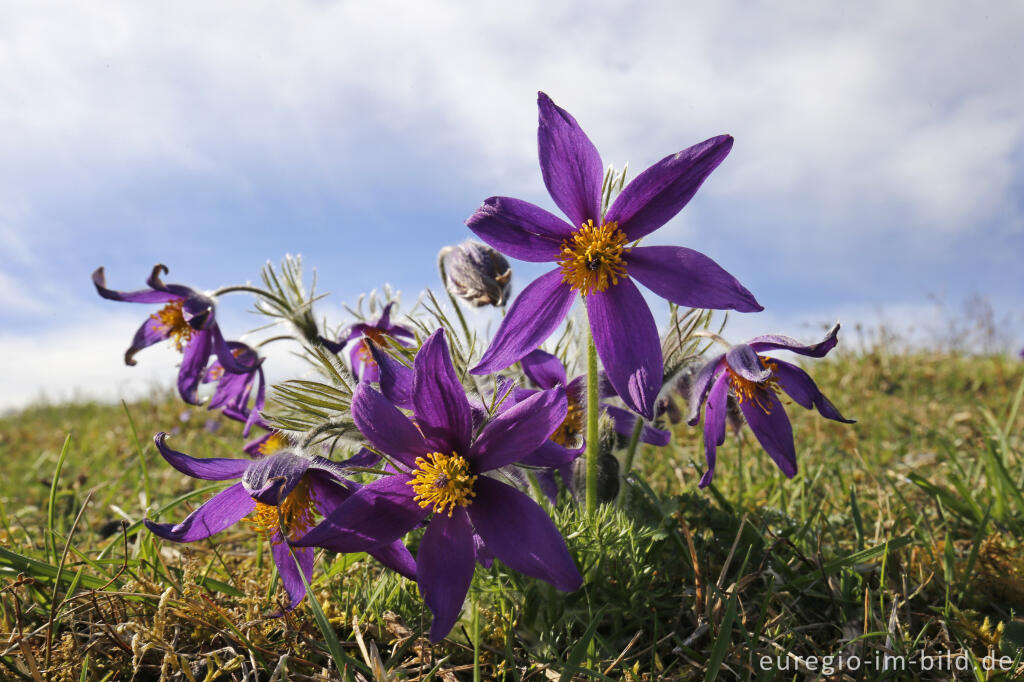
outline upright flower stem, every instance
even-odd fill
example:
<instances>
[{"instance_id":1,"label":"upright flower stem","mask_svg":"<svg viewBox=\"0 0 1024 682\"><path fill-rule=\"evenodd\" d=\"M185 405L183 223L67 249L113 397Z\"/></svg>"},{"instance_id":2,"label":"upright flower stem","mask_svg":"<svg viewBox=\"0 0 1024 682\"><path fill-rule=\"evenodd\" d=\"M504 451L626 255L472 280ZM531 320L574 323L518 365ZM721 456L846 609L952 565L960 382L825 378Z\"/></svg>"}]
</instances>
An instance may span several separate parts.
<instances>
[{"instance_id":1,"label":"upright flower stem","mask_svg":"<svg viewBox=\"0 0 1024 682\"><path fill-rule=\"evenodd\" d=\"M588 319L587 338L587 398L586 405L587 413L586 436L586 494L585 501L587 514L591 515L596 512L598 496L598 461L600 456L599 439L599 404L598 365L597 354L592 332Z\"/></svg>"}]
</instances>

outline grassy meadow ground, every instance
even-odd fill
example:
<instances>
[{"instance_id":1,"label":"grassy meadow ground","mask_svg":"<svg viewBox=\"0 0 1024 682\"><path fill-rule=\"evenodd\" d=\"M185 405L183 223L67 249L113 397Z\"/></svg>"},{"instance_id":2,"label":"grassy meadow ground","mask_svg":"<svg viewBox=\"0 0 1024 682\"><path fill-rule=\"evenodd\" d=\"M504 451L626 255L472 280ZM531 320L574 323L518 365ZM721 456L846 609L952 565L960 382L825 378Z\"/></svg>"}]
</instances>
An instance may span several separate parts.
<instances>
[{"instance_id":1,"label":"grassy meadow ground","mask_svg":"<svg viewBox=\"0 0 1024 682\"><path fill-rule=\"evenodd\" d=\"M586 579L584 589L569 595L501 568L478 569L464 615L447 640L432 647L422 636L429 621L413 583L383 572L367 556L322 554L311 586L341 648L331 653L309 598L285 618L271 618L280 599L266 542L241 523L210 541L185 546L157 541L139 524L147 507L163 521L182 519L212 489L167 467L151 442L156 431L174 431L173 447L196 456L240 457L240 428L198 408L185 411L171 393L125 406L87 403L36 407L0 418L0 680L150 680L337 679L336 660L364 679L473 679L475 663L480 679L529 680L570 679L1011 679L1024 673L1024 410L1021 399L1024 363L1012 357L887 352L841 353L808 366L824 392L856 425L844 427L790 404L801 470L793 481L782 477L747 429L722 447L713 488L699 491L700 430L675 424L672 446L658 451L642 445L626 488L629 502L585 520L571 503L552 510Z\"/></svg>"}]
</instances>

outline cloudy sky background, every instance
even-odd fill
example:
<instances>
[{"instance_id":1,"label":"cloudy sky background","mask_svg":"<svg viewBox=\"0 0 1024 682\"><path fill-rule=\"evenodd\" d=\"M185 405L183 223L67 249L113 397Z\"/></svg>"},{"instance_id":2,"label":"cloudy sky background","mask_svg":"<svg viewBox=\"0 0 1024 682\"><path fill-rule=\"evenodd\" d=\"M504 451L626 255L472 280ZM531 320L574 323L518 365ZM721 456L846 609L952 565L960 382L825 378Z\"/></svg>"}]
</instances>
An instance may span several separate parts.
<instances>
[{"instance_id":1,"label":"cloudy sky background","mask_svg":"<svg viewBox=\"0 0 1024 682\"><path fill-rule=\"evenodd\" d=\"M650 3L643 4L522 2L503 7L461 2L249 2L220 3L4 3L0 50L0 410L46 397L131 395L174 380L175 353L165 348L146 350L135 368L122 367L122 352L150 307L113 303L96 297L88 275L102 264L113 288L138 288L155 262L168 264L169 280L206 288L257 280L262 263L296 252L319 272L321 290L332 292L318 310L337 324L345 321L342 304L386 282L402 290L407 308L424 287L436 285L435 252L470 235L462 222L487 195L513 195L555 210L544 189L536 160L536 92L543 89L580 121L608 163L629 162L634 174L669 153L725 131L736 137L735 148L682 214L648 241L686 245L709 254L754 292L767 312L735 319L732 338L772 330L812 338L827 321L936 331L974 295L989 300L1008 343L1024 342L1024 65L1019 52L1024 5L945 3ZM218 313L230 337L256 326L244 295L225 299ZM301 367L282 346L271 358L279 376ZM517 291L542 270L516 263Z\"/></svg>"}]
</instances>

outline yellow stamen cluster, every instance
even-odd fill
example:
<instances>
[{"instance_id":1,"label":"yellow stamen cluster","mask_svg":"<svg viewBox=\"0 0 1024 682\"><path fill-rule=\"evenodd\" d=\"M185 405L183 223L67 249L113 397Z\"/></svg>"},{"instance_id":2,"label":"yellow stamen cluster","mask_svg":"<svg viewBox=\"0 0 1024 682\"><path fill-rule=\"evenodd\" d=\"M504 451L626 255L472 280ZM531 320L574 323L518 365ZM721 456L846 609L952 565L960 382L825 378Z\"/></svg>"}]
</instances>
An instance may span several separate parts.
<instances>
[{"instance_id":1,"label":"yellow stamen cluster","mask_svg":"<svg viewBox=\"0 0 1024 682\"><path fill-rule=\"evenodd\" d=\"M181 351L183 347L192 337L195 331L184 319L181 299L169 303L163 308L150 317L160 323L157 329L166 332L173 342L177 350Z\"/></svg>"},{"instance_id":2,"label":"yellow stamen cluster","mask_svg":"<svg viewBox=\"0 0 1024 682\"><path fill-rule=\"evenodd\" d=\"M312 488L304 477L299 483L287 496L279 506L265 504L257 501L255 509L246 520L256 530L264 534L274 542L280 542L279 525L283 525L289 536L293 539L299 537L314 526L317 513L316 501Z\"/></svg>"},{"instance_id":3,"label":"yellow stamen cluster","mask_svg":"<svg viewBox=\"0 0 1024 682\"><path fill-rule=\"evenodd\" d=\"M626 266L621 257L631 249L624 247L628 239L615 222L607 223L599 227L595 226L592 220L588 220L567 239L563 242L561 256L557 263L562 267L562 280L583 295L588 295L594 291L604 291L610 285L616 285L620 278L627 277Z\"/></svg>"},{"instance_id":4,"label":"yellow stamen cluster","mask_svg":"<svg viewBox=\"0 0 1024 682\"><path fill-rule=\"evenodd\" d=\"M470 474L469 461L453 452L450 456L436 452L416 459L415 463L417 467L413 474L413 479L406 484L412 485L416 495L413 499L423 508L433 506L434 513L444 513L446 505L448 518L452 517L455 506L469 506L475 494L473 486L478 476Z\"/></svg>"},{"instance_id":5,"label":"yellow stamen cluster","mask_svg":"<svg viewBox=\"0 0 1024 682\"><path fill-rule=\"evenodd\" d=\"M740 376L730 368L728 369L730 385L736 397L737 402L741 404L747 400L758 406L765 414L770 414L771 408L770 391L779 394L780 390L777 379L775 375L778 365L765 358L759 358L763 367L771 371L772 375L763 382L754 382Z\"/></svg>"},{"instance_id":6,"label":"yellow stamen cluster","mask_svg":"<svg viewBox=\"0 0 1024 682\"><path fill-rule=\"evenodd\" d=\"M268 456L284 448L288 443L286 437L280 432L274 431L265 441L258 446L257 450L261 455Z\"/></svg>"},{"instance_id":7,"label":"yellow stamen cluster","mask_svg":"<svg viewBox=\"0 0 1024 682\"><path fill-rule=\"evenodd\" d=\"M567 416L550 438L551 441L568 448L575 447L583 431L585 413L581 401L572 391L567 392L568 404Z\"/></svg>"}]
</instances>

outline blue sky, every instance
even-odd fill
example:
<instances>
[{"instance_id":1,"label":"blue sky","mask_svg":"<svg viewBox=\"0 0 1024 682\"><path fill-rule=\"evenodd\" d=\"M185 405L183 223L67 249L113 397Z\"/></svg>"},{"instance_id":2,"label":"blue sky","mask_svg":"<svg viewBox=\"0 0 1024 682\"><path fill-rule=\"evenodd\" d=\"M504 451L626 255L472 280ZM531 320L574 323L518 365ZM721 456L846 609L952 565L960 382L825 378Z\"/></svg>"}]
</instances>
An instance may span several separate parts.
<instances>
[{"instance_id":1,"label":"blue sky","mask_svg":"<svg viewBox=\"0 0 1024 682\"><path fill-rule=\"evenodd\" d=\"M1024 7L1007 3L974 10L962 3L644 3L627 9L612 3L521 3L499 10L468 3L252 2L143 6L138 3L44 3L8 7L0 33L0 62L7 65L0 95L0 356L0 409L47 396L131 394L174 377L172 351L148 349L135 369L119 366L121 355L145 309L99 300L88 283L91 270L104 264L112 287L134 288L157 261L169 265L171 280L207 289L257 279L262 262L301 252L331 296L319 309L336 323L344 322L341 304L387 282L402 290L407 304L435 280L436 250L470 236L462 222L487 195L515 195L551 208L536 163L536 91L543 90L576 116L609 164L629 162L634 174L669 153L725 131L737 138L733 152L682 214L650 240L703 250L738 277L768 310L736 321L736 338L766 330L813 336L823 321L941 328L935 295L954 312L972 294L987 297L1018 339L1024 337L1024 105L1024 70L1017 45L1024 28ZM256 325L242 296L225 302L222 318L235 334ZM516 264L518 289L541 270ZM278 367L298 367L283 355Z\"/></svg>"}]
</instances>

